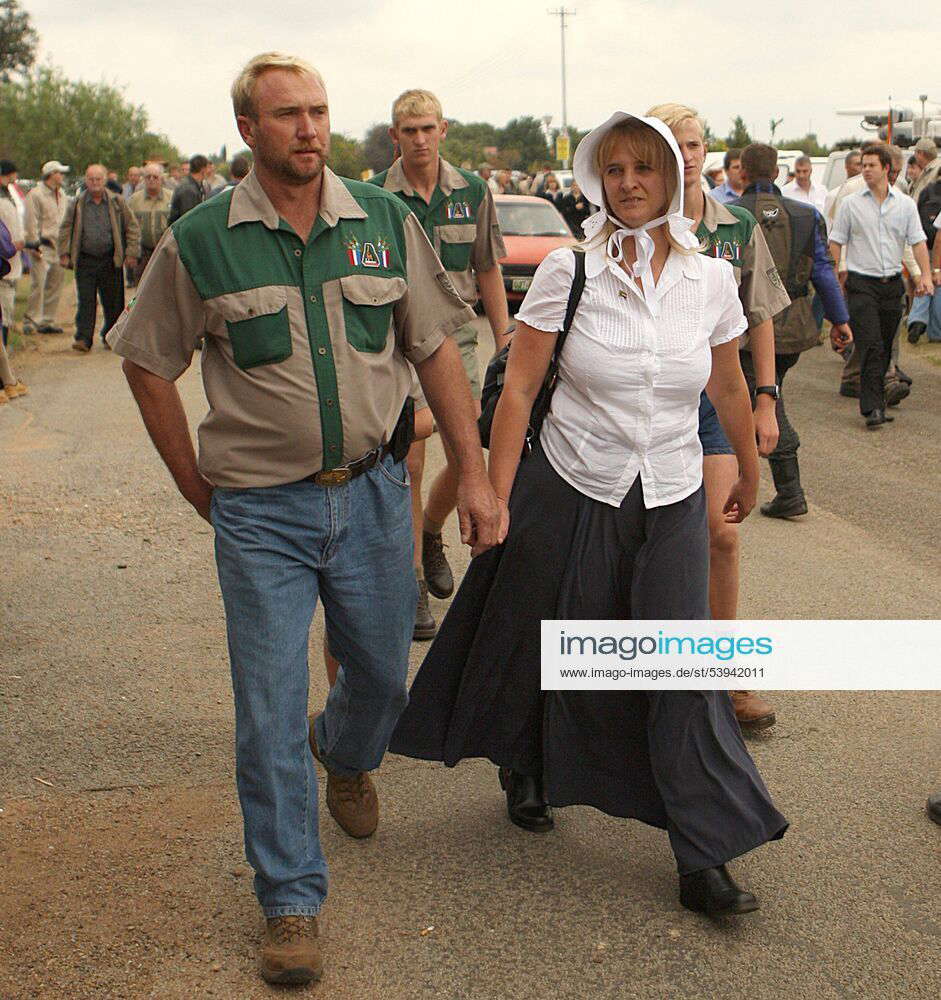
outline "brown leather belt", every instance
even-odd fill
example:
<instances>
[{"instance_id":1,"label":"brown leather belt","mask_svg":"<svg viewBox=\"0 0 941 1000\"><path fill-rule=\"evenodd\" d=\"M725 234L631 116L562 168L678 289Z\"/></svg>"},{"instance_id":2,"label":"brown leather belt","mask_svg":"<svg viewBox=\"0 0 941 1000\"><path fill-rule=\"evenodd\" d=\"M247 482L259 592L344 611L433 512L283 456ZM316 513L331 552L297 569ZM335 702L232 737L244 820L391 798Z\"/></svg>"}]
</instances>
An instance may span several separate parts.
<instances>
[{"instance_id":1,"label":"brown leather belt","mask_svg":"<svg viewBox=\"0 0 941 1000\"><path fill-rule=\"evenodd\" d=\"M390 452L391 448L390 444L385 444L367 454L360 459L343 466L328 470L322 470L305 478L305 481L310 481L320 486L331 487L345 484L373 467Z\"/></svg>"}]
</instances>

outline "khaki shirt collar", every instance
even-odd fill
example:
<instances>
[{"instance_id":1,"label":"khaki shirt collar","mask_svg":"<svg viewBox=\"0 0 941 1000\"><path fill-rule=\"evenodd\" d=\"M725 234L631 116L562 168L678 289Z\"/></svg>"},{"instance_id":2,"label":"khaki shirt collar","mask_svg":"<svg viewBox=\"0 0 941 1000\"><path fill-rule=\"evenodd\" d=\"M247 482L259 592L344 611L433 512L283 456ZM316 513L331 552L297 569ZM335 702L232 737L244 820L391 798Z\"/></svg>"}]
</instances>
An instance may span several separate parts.
<instances>
[{"instance_id":1,"label":"khaki shirt collar","mask_svg":"<svg viewBox=\"0 0 941 1000\"><path fill-rule=\"evenodd\" d=\"M721 203L709 195L704 193L704 209L702 223L710 233L715 233L719 225L737 224L740 220Z\"/></svg>"},{"instance_id":2,"label":"khaki shirt collar","mask_svg":"<svg viewBox=\"0 0 941 1000\"><path fill-rule=\"evenodd\" d=\"M446 197L454 190L468 187L468 182L460 172L444 159L439 157L438 186ZM383 185L384 189L394 193L402 192L407 196L414 196L415 192L407 178L403 167L401 156L394 161L388 171Z\"/></svg>"},{"instance_id":3,"label":"khaki shirt collar","mask_svg":"<svg viewBox=\"0 0 941 1000\"><path fill-rule=\"evenodd\" d=\"M252 170L233 190L227 224L228 229L246 222L260 222L272 231L279 228L281 219ZM326 166L324 170L319 214L328 226L334 227L341 218L366 218L367 214L358 204L338 177Z\"/></svg>"}]
</instances>

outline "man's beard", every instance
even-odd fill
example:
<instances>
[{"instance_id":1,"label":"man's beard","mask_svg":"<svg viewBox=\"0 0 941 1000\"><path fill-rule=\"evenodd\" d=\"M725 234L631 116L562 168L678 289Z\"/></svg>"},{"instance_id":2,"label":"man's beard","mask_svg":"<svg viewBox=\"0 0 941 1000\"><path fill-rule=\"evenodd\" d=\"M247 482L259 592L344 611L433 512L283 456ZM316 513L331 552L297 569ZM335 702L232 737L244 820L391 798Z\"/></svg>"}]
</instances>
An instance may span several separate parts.
<instances>
[{"instance_id":1,"label":"man's beard","mask_svg":"<svg viewBox=\"0 0 941 1000\"><path fill-rule=\"evenodd\" d=\"M305 170L299 170L295 165L292 152L283 157L267 149L263 143L259 143L255 151L256 158L272 173L287 184L301 186L311 182L321 175L327 162L327 155L325 151L317 150L310 150L318 155L318 161Z\"/></svg>"}]
</instances>

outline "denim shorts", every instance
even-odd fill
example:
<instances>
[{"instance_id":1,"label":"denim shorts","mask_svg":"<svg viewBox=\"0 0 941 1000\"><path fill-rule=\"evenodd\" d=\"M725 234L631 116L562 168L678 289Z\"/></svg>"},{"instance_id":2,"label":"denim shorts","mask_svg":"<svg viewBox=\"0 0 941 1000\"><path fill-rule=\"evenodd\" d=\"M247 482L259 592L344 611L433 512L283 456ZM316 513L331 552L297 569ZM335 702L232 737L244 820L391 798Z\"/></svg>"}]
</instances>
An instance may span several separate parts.
<instances>
[{"instance_id":1,"label":"denim shorts","mask_svg":"<svg viewBox=\"0 0 941 1000\"><path fill-rule=\"evenodd\" d=\"M734 450L730 444L720 424L716 410L704 391L700 397L699 414L699 429L698 433L704 456L725 454L734 455Z\"/></svg>"}]
</instances>

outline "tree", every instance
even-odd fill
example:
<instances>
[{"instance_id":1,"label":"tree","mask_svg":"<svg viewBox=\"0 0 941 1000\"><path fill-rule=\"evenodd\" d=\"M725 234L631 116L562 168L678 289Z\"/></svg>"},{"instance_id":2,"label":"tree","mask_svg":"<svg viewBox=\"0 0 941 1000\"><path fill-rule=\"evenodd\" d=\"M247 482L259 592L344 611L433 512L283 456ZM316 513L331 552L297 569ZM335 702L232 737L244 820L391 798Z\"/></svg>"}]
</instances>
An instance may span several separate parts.
<instances>
[{"instance_id":1,"label":"tree","mask_svg":"<svg viewBox=\"0 0 941 1000\"><path fill-rule=\"evenodd\" d=\"M828 156L830 148L819 143L816 133L807 133L804 137L783 140L775 144L778 149L799 149L809 156Z\"/></svg>"},{"instance_id":2,"label":"tree","mask_svg":"<svg viewBox=\"0 0 941 1000\"><path fill-rule=\"evenodd\" d=\"M497 128L491 124L479 122L465 123L455 120L449 120L448 133L441 149L442 155L451 162L459 165L466 162L474 168L487 159L495 166L504 166L502 151L496 158L487 154L486 150L500 145Z\"/></svg>"},{"instance_id":3,"label":"tree","mask_svg":"<svg viewBox=\"0 0 941 1000\"><path fill-rule=\"evenodd\" d=\"M341 176L358 180L367 168L367 164L361 143L344 135L336 133L331 133L331 145L330 166L332 170Z\"/></svg>"},{"instance_id":4,"label":"tree","mask_svg":"<svg viewBox=\"0 0 941 1000\"><path fill-rule=\"evenodd\" d=\"M539 119L531 116L523 116L510 120L504 128L497 130L497 144L504 152L507 159L510 155L510 150L515 151L512 160L507 166L527 170L549 159L549 153L542 124Z\"/></svg>"},{"instance_id":5,"label":"tree","mask_svg":"<svg viewBox=\"0 0 941 1000\"><path fill-rule=\"evenodd\" d=\"M13 74L21 74L27 72L34 63L38 36L31 24L28 13L20 9L17 0L0 0L0 82L7 82Z\"/></svg>"},{"instance_id":6,"label":"tree","mask_svg":"<svg viewBox=\"0 0 941 1000\"><path fill-rule=\"evenodd\" d=\"M392 163L395 157L395 152L393 144L388 132L390 127L389 123L378 123L370 127L365 136L362 144L363 156L369 168L378 173L388 168Z\"/></svg>"},{"instance_id":7,"label":"tree","mask_svg":"<svg viewBox=\"0 0 941 1000\"><path fill-rule=\"evenodd\" d=\"M120 90L105 84L70 81L56 68L44 67L16 80L0 83L0 135L4 144L3 153L16 161L23 175L37 177L42 163L53 157L71 165L79 173L91 162L104 162L109 168L122 173L131 165L141 163L150 156L179 161L180 153L165 136L148 130L148 119L143 107L127 103Z\"/></svg>"},{"instance_id":8,"label":"tree","mask_svg":"<svg viewBox=\"0 0 941 1000\"><path fill-rule=\"evenodd\" d=\"M741 116L736 116L732 123L732 129L727 138L727 142L728 148L736 148L740 149L752 143L752 139L748 131L746 124Z\"/></svg>"}]
</instances>

